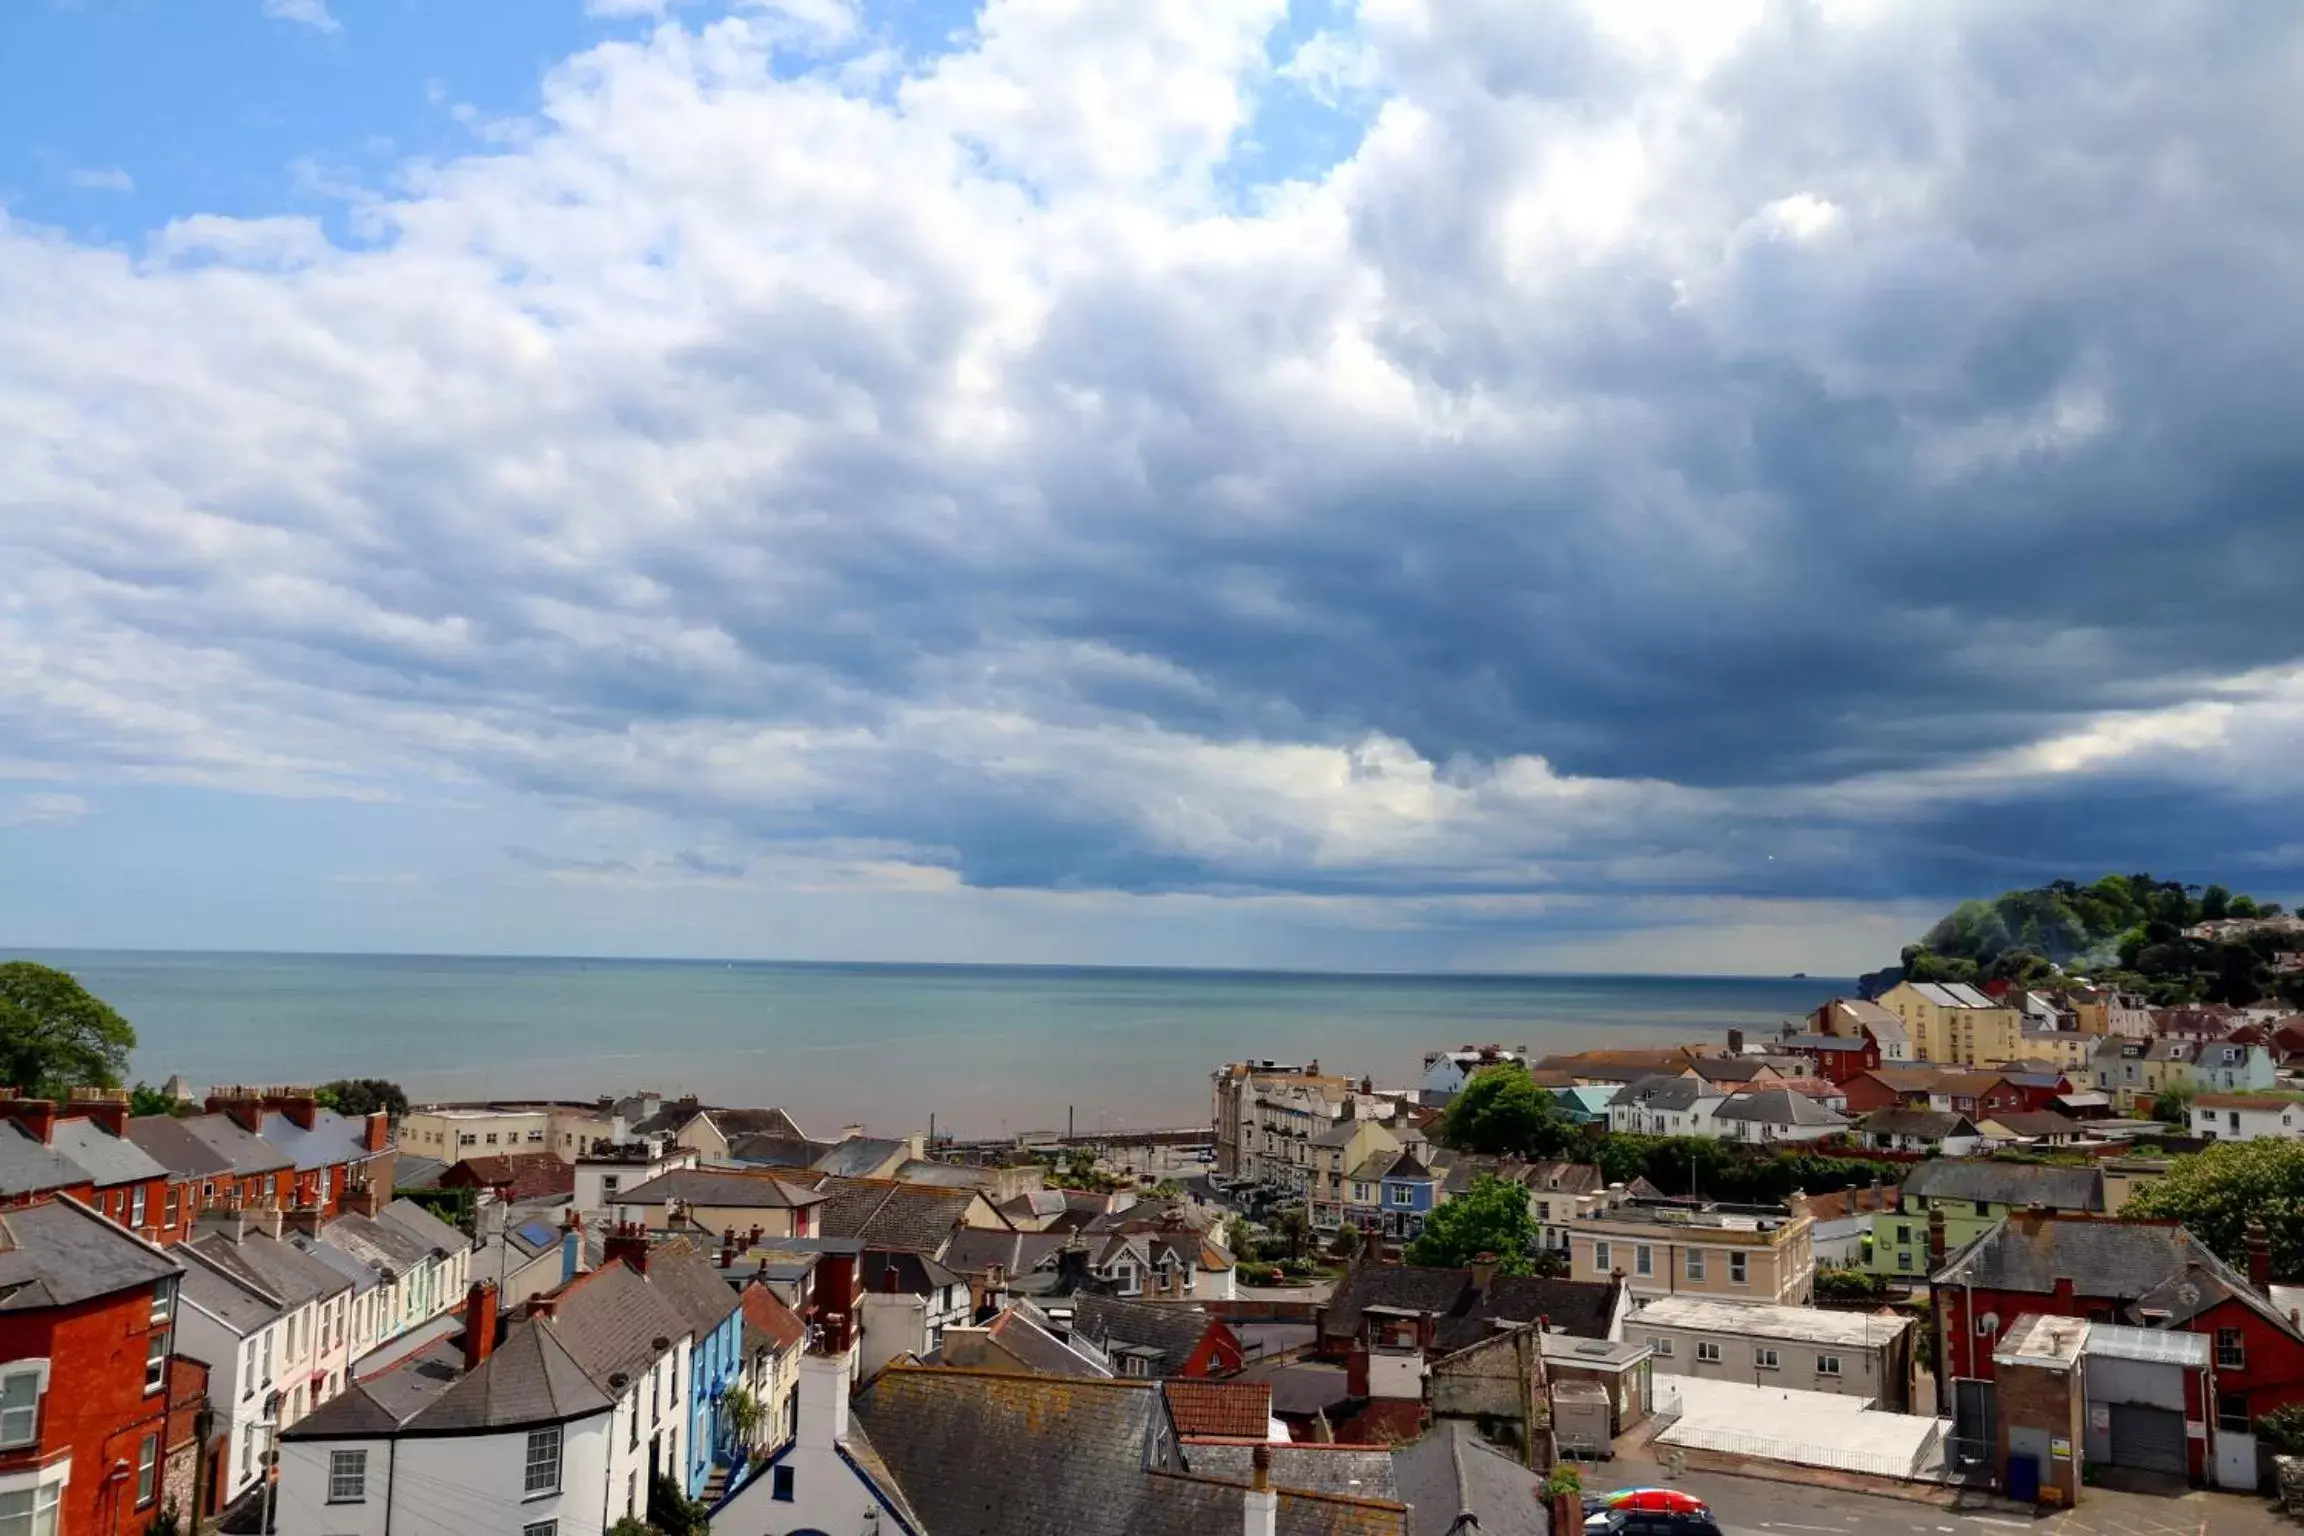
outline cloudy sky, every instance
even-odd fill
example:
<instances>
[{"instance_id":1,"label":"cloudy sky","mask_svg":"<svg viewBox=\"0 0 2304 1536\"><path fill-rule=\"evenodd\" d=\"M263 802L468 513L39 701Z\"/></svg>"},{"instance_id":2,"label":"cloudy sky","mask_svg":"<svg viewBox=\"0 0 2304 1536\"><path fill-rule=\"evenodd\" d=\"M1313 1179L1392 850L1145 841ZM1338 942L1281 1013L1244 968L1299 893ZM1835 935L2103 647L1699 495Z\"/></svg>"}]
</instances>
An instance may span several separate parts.
<instances>
[{"instance_id":1,"label":"cloudy sky","mask_svg":"<svg viewBox=\"0 0 2304 1536\"><path fill-rule=\"evenodd\" d=\"M0 9L0 943L1379 967L1844 972L1881 962L1951 899L2140 866L2282 896L2304 889L2303 272L2304 8L2278 0L1635 0L522 0L17 0Z\"/></svg>"}]
</instances>

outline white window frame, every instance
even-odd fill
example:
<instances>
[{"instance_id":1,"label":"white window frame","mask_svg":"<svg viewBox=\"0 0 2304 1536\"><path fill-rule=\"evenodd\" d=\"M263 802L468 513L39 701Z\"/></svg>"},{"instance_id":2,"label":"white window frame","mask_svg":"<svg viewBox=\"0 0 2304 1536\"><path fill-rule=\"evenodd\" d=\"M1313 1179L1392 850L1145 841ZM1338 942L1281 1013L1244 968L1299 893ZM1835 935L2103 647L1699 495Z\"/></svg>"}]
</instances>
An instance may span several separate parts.
<instances>
[{"instance_id":1,"label":"white window frame","mask_svg":"<svg viewBox=\"0 0 2304 1536\"><path fill-rule=\"evenodd\" d=\"M1604 1276L1609 1272L1612 1252L1610 1242L1605 1240L1596 1240L1594 1247L1594 1265L1597 1272Z\"/></svg>"},{"instance_id":2,"label":"white window frame","mask_svg":"<svg viewBox=\"0 0 2304 1536\"><path fill-rule=\"evenodd\" d=\"M1634 1271L1637 1276L1652 1276L1654 1271L1652 1246L1647 1244L1637 1244L1634 1253L1635 1264Z\"/></svg>"},{"instance_id":3,"label":"white window frame","mask_svg":"<svg viewBox=\"0 0 2304 1536\"><path fill-rule=\"evenodd\" d=\"M1729 1274L1730 1283L1738 1285L1749 1284L1748 1256L1741 1252L1730 1253Z\"/></svg>"},{"instance_id":4,"label":"white window frame","mask_svg":"<svg viewBox=\"0 0 2304 1536\"><path fill-rule=\"evenodd\" d=\"M1673 1342L1670 1338L1662 1337L1651 1337L1650 1344L1653 1355L1659 1358L1671 1358L1673 1354Z\"/></svg>"},{"instance_id":5,"label":"white window frame","mask_svg":"<svg viewBox=\"0 0 2304 1536\"><path fill-rule=\"evenodd\" d=\"M1705 1251L1699 1248L1691 1247L1686 1251L1686 1278L1691 1281L1702 1282L1706 1280Z\"/></svg>"},{"instance_id":6,"label":"white window frame","mask_svg":"<svg viewBox=\"0 0 2304 1536\"><path fill-rule=\"evenodd\" d=\"M336 1449L330 1451L326 1500L329 1505L365 1503L367 1457L366 1449Z\"/></svg>"},{"instance_id":7,"label":"white window frame","mask_svg":"<svg viewBox=\"0 0 2304 1536\"><path fill-rule=\"evenodd\" d=\"M15 1449L38 1445L46 1391L50 1372L50 1362L45 1359L25 1359L11 1362L0 1370L0 1392L20 1379L31 1379L32 1386L31 1404L0 1412L0 1449ZM29 1428L20 1435L6 1433L7 1414L11 1413L29 1413Z\"/></svg>"},{"instance_id":8,"label":"white window frame","mask_svg":"<svg viewBox=\"0 0 2304 1536\"><path fill-rule=\"evenodd\" d=\"M1819 1354L1816 1360L1816 1371L1818 1375L1836 1378L1842 1376L1842 1366L1841 1357L1835 1354Z\"/></svg>"},{"instance_id":9,"label":"white window frame","mask_svg":"<svg viewBox=\"0 0 2304 1536\"><path fill-rule=\"evenodd\" d=\"M1696 1361L1700 1364L1721 1364L1721 1348L1718 1342L1699 1340L1696 1345Z\"/></svg>"},{"instance_id":10,"label":"white window frame","mask_svg":"<svg viewBox=\"0 0 2304 1536\"><path fill-rule=\"evenodd\" d=\"M139 1184L133 1189L130 1199L130 1212L129 1225L133 1228L140 1228L145 1225L148 1193L146 1186Z\"/></svg>"},{"instance_id":11,"label":"white window frame","mask_svg":"<svg viewBox=\"0 0 2304 1536\"><path fill-rule=\"evenodd\" d=\"M1777 1370L1781 1369L1779 1351L1773 1347L1759 1346L1754 1349L1754 1363L1757 1370Z\"/></svg>"},{"instance_id":12,"label":"white window frame","mask_svg":"<svg viewBox=\"0 0 2304 1536\"><path fill-rule=\"evenodd\" d=\"M524 1498L536 1498L556 1495L561 1492L563 1477L564 1432L561 1426L555 1425L528 1432L525 1448L524 1469ZM539 1485L539 1471L549 1467L549 1486ZM540 1453L548 1446L548 1458Z\"/></svg>"},{"instance_id":13,"label":"white window frame","mask_svg":"<svg viewBox=\"0 0 2304 1536\"><path fill-rule=\"evenodd\" d=\"M140 1439L136 1464L136 1486L134 1507L139 1510L148 1508L155 1502L158 1494L159 1456L159 1434L148 1433Z\"/></svg>"},{"instance_id":14,"label":"white window frame","mask_svg":"<svg viewBox=\"0 0 2304 1536\"><path fill-rule=\"evenodd\" d=\"M34 1536L53 1536L61 1527L61 1498L68 1473L68 1467L45 1468L39 1475L40 1481L8 1480L9 1486L0 1489L0 1501L24 1500L22 1509L0 1511L0 1521L23 1520L22 1529Z\"/></svg>"}]
</instances>

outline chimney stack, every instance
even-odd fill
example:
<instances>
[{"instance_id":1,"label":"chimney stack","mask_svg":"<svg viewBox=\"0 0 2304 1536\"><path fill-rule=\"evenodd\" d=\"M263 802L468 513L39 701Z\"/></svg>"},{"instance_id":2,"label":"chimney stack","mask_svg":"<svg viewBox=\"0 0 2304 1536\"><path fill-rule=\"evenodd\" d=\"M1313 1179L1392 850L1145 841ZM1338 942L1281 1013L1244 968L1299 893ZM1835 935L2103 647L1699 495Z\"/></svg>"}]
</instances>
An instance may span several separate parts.
<instances>
[{"instance_id":1,"label":"chimney stack","mask_svg":"<svg viewBox=\"0 0 2304 1536\"><path fill-rule=\"evenodd\" d=\"M15 1120L25 1133L44 1145L52 1145L57 1106L50 1100L24 1098L14 1089L4 1097L0 1097L0 1116Z\"/></svg>"},{"instance_id":2,"label":"chimney stack","mask_svg":"<svg viewBox=\"0 0 2304 1536\"><path fill-rule=\"evenodd\" d=\"M495 1346L498 1316L498 1293L494 1282L474 1281L467 1292L463 1351L465 1371L475 1370L489 1358Z\"/></svg>"},{"instance_id":3,"label":"chimney stack","mask_svg":"<svg viewBox=\"0 0 2304 1536\"><path fill-rule=\"evenodd\" d=\"M562 1261L561 1283L565 1283L586 1270L582 1212L571 1208L561 1241Z\"/></svg>"},{"instance_id":4,"label":"chimney stack","mask_svg":"<svg viewBox=\"0 0 2304 1536\"><path fill-rule=\"evenodd\" d=\"M390 1144L390 1114L379 1109L368 1114L364 1128L364 1146L372 1153L385 1151Z\"/></svg>"},{"instance_id":5,"label":"chimney stack","mask_svg":"<svg viewBox=\"0 0 2304 1536\"><path fill-rule=\"evenodd\" d=\"M126 1137L130 1104L126 1091L95 1088L77 1088L70 1091L67 1116L87 1119L115 1137Z\"/></svg>"},{"instance_id":6,"label":"chimney stack","mask_svg":"<svg viewBox=\"0 0 2304 1536\"><path fill-rule=\"evenodd\" d=\"M1945 1210L1940 1203L1932 1203L1929 1210L1928 1231L1928 1245L1929 1267L1932 1274L1945 1263L1947 1248L1947 1230Z\"/></svg>"},{"instance_id":7,"label":"chimney stack","mask_svg":"<svg viewBox=\"0 0 2304 1536\"><path fill-rule=\"evenodd\" d=\"M276 1199L273 1204L258 1209L254 1214L254 1219L250 1224L255 1230L270 1238L279 1239L284 1229L284 1214Z\"/></svg>"},{"instance_id":8,"label":"chimney stack","mask_svg":"<svg viewBox=\"0 0 2304 1536\"><path fill-rule=\"evenodd\" d=\"M604 1247L604 1263L622 1262L642 1276L647 1274L651 1250L645 1225L637 1222L621 1222L616 1224Z\"/></svg>"},{"instance_id":9,"label":"chimney stack","mask_svg":"<svg viewBox=\"0 0 2304 1536\"><path fill-rule=\"evenodd\" d=\"M2245 1241L2248 1273L2250 1285L2261 1294L2267 1294L2272 1283L2271 1258L2268 1230L2261 1220L2252 1219L2246 1224Z\"/></svg>"},{"instance_id":10,"label":"chimney stack","mask_svg":"<svg viewBox=\"0 0 2304 1536\"><path fill-rule=\"evenodd\" d=\"M1243 1536L1277 1536L1278 1495L1271 1485L1271 1468L1272 1454L1268 1444L1260 1443L1251 1451L1252 1480L1243 1502Z\"/></svg>"},{"instance_id":11,"label":"chimney stack","mask_svg":"<svg viewBox=\"0 0 2304 1536\"><path fill-rule=\"evenodd\" d=\"M1740 1056L1744 1053L1745 1039L1744 1031L1740 1028L1732 1028L1727 1031L1728 1053L1732 1056Z\"/></svg>"},{"instance_id":12,"label":"chimney stack","mask_svg":"<svg viewBox=\"0 0 2304 1536\"><path fill-rule=\"evenodd\" d=\"M316 1097L309 1092L299 1090L266 1097L264 1108L276 1110L298 1128L310 1132L316 1129L319 1105Z\"/></svg>"},{"instance_id":13,"label":"chimney stack","mask_svg":"<svg viewBox=\"0 0 2304 1536\"><path fill-rule=\"evenodd\" d=\"M1472 1289L1476 1294L1485 1295L1491 1290L1498 1268L1498 1259L1494 1253L1483 1251L1474 1258L1470 1267Z\"/></svg>"},{"instance_id":14,"label":"chimney stack","mask_svg":"<svg viewBox=\"0 0 2304 1536\"><path fill-rule=\"evenodd\" d=\"M1379 1227L1372 1225L1363 1236L1363 1249L1362 1258L1364 1263L1371 1266L1382 1265L1385 1261L1385 1252L1382 1234Z\"/></svg>"},{"instance_id":15,"label":"chimney stack","mask_svg":"<svg viewBox=\"0 0 2304 1536\"><path fill-rule=\"evenodd\" d=\"M299 1233L317 1240L326 1218L326 1211L317 1205L301 1205L283 1216L283 1231Z\"/></svg>"},{"instance_id":16,"label":"chimney stack","mask_svg":"<svg viewBox=\"0 0 2304 1536\"><path fill-rule=\"evenodd\" d=\"M731 1225L724 1230L718 1261L719 1267L725 1270L732 1268L737 1248L737 1236L735 1227Z\"/></svg>"}]
</instances>

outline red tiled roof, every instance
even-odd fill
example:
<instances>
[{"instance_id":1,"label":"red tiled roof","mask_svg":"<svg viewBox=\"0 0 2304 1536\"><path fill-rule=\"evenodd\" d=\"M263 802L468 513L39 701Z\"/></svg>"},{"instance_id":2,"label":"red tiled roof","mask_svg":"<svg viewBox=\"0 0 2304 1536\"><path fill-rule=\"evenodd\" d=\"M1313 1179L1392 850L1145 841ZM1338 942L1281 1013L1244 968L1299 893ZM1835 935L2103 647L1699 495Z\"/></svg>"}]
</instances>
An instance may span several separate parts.
<instances>
[{"instance_id":1,"label":"red tiled roof","mask_svg":"<svg viewBox=\"0 0 2304 1536\"><path fill-rule=\"evenodd\" d=\"M787 1349L801 1342L805 1336L806 1326L800 1317L768 1288L756 1283L745 1286L740 1294L746 1328L767 1336L779 1350Z\"/></svg>"},{"instance_id":2,"label":"red tiled roof","mask_svg":"<svg viewBox=\"0 0 2304 1536\"><path fill-rule=\"evenodd\" d=\"M507 1199L516 1202L574 1193L574 1167L553 1152L542 1151L466 1158L441 1175L441 1184L450 1187L482 1187L509 1191Z\"/></svg>"},{"instance_id":3,"label":"red tiled roof","mask_svg":"<svg viewBox=\"0 0 2304 1536\"><path fill-rule=\"evenodd\" d=\"M1269 1381L1212 1381L1172 1379L1164 1384L1169 1410L1179 1436L1264 1440L1267 1434L1271 1413L1272 1392Z\"/></svg>"}]
</instances>

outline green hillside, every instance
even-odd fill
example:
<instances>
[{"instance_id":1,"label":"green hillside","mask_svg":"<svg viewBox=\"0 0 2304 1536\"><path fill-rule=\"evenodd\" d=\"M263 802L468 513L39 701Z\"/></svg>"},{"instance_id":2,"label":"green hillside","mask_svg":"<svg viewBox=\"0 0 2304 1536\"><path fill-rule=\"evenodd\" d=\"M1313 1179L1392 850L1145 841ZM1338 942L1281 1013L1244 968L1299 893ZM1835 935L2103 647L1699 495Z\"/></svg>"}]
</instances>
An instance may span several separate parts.
<instances>
[{"instance_id":1,"label":"green hillside","mask_svg":"<svg viewBox=\"0 0 2304 1536\"><path fill-rule=\"evenodd\" d=\"M2158 1005L2208 1001L2244 1005L2274 997L2304 1009L2304 976L2274 974L2274 955L2304 949L2304 934L2269 927L2219 940L2187 938L2184 930L2212 920L2280 917L2283 907L2211 885L2204 888L2142 874L2105 876L2085 887L2069 880L1964 903L1902 952L1901 965L1865 978L1867 994L1875 994L1899 980L1978 982L2003 978L2026 986L2059 987L2086 981L2121 986Z\"/></svg>"}]
</instances>

